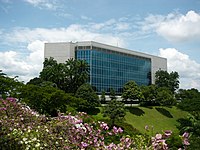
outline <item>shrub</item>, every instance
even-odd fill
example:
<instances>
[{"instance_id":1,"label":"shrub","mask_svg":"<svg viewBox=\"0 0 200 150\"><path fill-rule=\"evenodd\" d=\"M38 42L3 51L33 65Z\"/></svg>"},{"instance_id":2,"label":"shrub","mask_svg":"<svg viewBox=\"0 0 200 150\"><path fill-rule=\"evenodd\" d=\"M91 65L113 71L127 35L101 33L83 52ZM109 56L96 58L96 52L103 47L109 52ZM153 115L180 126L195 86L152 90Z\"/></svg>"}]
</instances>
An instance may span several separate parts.
<instances>
[{"instance_id":1,"label":"shrub","mask_svg":"<svg viewBox=\"0 0 200 150\"><path fill-rule=\"evenodd\" d=\"M4 150L11 149L53 149L62 149L60 150L69 149L106 149L110 150L119 149L145 149L149 150L153 148L159 150L169 147L166 143L167 138L171 135L166 132L163 135L159 134L152 138L151 142L148 137L143 135L137 135L133 136L127 135L122 135L123 129L120 127L113 126L112 128L108 126L108 124L104 122L96 122L91 119L86 113L78 113L73 116L70 114L66 115L59 112L57 117L48 117L39 114L31 109L27 106L19 103L13 98L9 98L5 100L0 100L0 149ZM184 133L182 137L182 145L185 146L189 145L188 138L188 134ZM124 124L123 124L123 126L129 126Z\"/></svg>"}]
</instances>

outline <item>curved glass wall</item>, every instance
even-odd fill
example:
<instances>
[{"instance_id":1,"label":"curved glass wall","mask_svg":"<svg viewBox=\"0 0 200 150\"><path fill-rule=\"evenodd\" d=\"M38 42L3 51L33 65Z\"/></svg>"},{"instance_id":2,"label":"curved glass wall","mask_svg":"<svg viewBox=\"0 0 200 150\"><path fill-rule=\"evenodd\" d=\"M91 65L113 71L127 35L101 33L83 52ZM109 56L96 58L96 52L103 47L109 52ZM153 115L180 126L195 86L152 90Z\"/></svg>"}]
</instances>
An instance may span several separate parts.
<instances>
[{"instance_id":1,"label":"curved glass wall","mask_svg":"<svg viewBox=\"0 0 200 150\"><path fill-rule=\"evenodd\" d=\"M151 59L132 55L109 50L95 47L89 48L91 47L77 47L75 53L76 59L86 60L90 67L90 84L95 87L98 93L101 93L102 90L109 92L111 87L115 90L116 94L120 94L122 93L122 89L125 83L131 80L133 80L139 85L149 85L151 82Z\"/></svg>"}]
</instances>

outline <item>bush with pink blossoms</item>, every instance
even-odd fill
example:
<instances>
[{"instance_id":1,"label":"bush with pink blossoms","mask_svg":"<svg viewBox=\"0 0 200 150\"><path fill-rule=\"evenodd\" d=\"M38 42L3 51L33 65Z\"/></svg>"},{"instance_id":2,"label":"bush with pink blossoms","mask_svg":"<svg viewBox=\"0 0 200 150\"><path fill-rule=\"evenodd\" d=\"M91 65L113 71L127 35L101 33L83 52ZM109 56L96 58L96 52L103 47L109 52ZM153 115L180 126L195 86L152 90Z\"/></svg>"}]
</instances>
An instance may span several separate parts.
<instances>
[{"instance_id":1,"label":"bush with pink blossoms","mask_svg":"<svg viewBox=\"0 0 200 150\"><path fill-rule=\"evenodd\" d=\"M132 142L131 138L126 137L126 138L122 136L123 129L114 127L111 130L106 123L102 122L88 122L90 123L83 122L83 118L87 118L89 116L84 113L79 113L75 116L69 115L59 114L59 116L54 118L48 118L44 116L39 114L28 107L22 104L16 102L15 99L0 100L0 127L1 127L0 131L1 135L0 140L0 149L117 149L126 149L131 147ZM118 136L122 138L118 142L112 143L105 143L105 139L113 136Z\"/></svg>"},{"instance_id":2,"label":"bush with pink blossoms","mask_svg":"<svg viewBox=\"0 0 200 150\"><path fill-rule=\"evenodd\" d=\"M131 136L127 135L123 135L123 128L113 126L111 129L105 122L98 122L86 118L91 118L85 113L78 113L74 116L70 114L66 115L61 113L58 114L58 117L50 118L39 114L31 109L27 106L23 104L18 103L14 98L9 98L5 100L0 100L0 149L4 150L11 149L26 149L24 150L33 149L48 149L62 149L60 150L69 149L95 149L100 150L104 149L109 150L119 150L140 149L144 149L149 150L154 149L156 150L169 148L167 144L166 145L166 140L170 137L171 133L166 131L165 134L158 134L154 137L150 143L149 137L142 135ZM182 136L183 143L184 147L188 145L188 135L186 134ZM90 120L87 122L83 121L85 120Z\"/></svg>"}]
</instances>

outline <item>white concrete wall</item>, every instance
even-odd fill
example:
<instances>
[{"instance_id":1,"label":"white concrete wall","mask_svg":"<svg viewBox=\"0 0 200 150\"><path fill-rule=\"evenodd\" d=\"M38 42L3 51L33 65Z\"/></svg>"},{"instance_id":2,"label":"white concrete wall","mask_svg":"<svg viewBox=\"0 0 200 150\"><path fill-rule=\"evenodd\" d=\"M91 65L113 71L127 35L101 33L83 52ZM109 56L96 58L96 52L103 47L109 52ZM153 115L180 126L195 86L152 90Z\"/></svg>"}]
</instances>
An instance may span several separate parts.
<instances>
[{"instance_id":1,"label":"white concrete wall","mask_svg":"<svg viewBox=\"0 0 200 150\"><path fill-rule=\"evenodd\" d=\"M66 61L70 58L75 58L75 44L70 42L65 42L61 43L45 43L44 56L45 58L49 58L52 57L56 60L57 60L58 63L65 63L65 61Z\"/></svg>"},{"instance_id":2,"label":"white concrete wall","mask_svg":"<svg viewBox=\"0 0 200 150\"><path fill-rule=\"evenodd\" d=\"M152 84L155 84L155 75L156 71L161 70L167 71L167 59L165 58L158 57L154 56L153 55L151 60L152 62L152 67L151 71L152 69L151 73L152 79Z\"/></svg>"}]
</instances>

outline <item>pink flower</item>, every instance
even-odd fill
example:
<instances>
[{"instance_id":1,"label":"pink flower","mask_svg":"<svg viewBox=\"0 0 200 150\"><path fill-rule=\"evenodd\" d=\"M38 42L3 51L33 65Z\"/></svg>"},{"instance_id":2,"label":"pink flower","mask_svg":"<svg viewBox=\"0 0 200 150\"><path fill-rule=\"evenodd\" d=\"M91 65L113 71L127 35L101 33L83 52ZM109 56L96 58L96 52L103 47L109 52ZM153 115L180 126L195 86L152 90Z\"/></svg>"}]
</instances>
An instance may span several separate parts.
<instances>
[{"instance_id":1,"label":"pink flower","mask_svg":"<svg viewBox=\"0 0 200 150\"><path fill-rule=\"evenodd\" d=\"M190 144L188 139L184 139L183 142L183 144L187 146L190 145Z\"/></svg>"},{"instance_id":2,"label":"pink flower","mask_svg":"<svg viewBox=\"0 0 200 150\"><path fill-rule=\"evenodd\" d=\"M171 137L172 131L170 130L166 130L164 133L164 134L167 139L170 135Z\"/></svg>"},{"instance_id":3,"label":"pink flower","mask_svg":"<svg viewBox=\"0 0 200 150\"><path fill-rule=\"evenodd\" d=\"M107 124L103 122L100 124L100 127L104 129L104 130L108 130L109 128Z\"/></svg>"},{"instance_id":4,"label":"pink flower","mask_svg":"<svg viewBox=\"0 0 200 150\"><path fill-rule=\"evenodd\" d=\"M183 144L187 146L190 145L188 138L189 138L189 134L190 133L186 132L182 135L183 139Z\"/></svg>"},{"instance_id":5,"label":"pink flower","mask_svg":"<svg viewBox=\"0 0 200 150\"><path fill-rule=\"evenodd\" d=\"M2 108L0 108L0 110L6 110L6 108L4 107Z\"/></svg>"},{"instance_id":6,"label":"pink flower","mask_svg":"<svg viewBox=\"0 0 200 150\"><path fill-rule=\"evenodd\" d=\"M162 134L156 134L155 138L157 139L157 140L162 138Z\"/></svg>"},{"instance_id":7,"label":"pink flower","mask_svg":"<svg viewBox=\"0 0 200 150\"><path fill-rule=\"evenodd\" d=\"M119 126L118 131L118 133L122 133L123 131Z\"/></svg>"},{"instance_id":8,"label":"pink flower","mask_svg":"<svg viewBox=\"0 0 200 150\"><path fill-rule=\"evenodd\" d=\"M118 131L117 127L113 126L113 131L116 135L118 132Z\"/></svg>"},{"instance_id":9,"label":"pink flower","mask_svg":"<svg viewBox=\"0 0 200 150\"><path fill-rule=\"evenodd\" d=\"M83 142L81 142L81 147L85 148L89 145L87 143Z\"/></svg>"},{"instance_id":10,"label":"pink flower","mask_svg":"<svg viewBox=\"0 0 200 150\"><path fill-rule=\"evenodd\" d=\"M188 138L189 137L189 133L188 132L184 132L182 136L185 138Z\"/></svg>"},{"instance_id":11,"label":"pink flower","mask_svg":"<svg viewBox=\"0 0 200 150\"><path fill-rule=\"evenodd\" d=\"M16 99L12 97L9 97L5 99L8 100L11 102L15 102L16 100Z\"/></svg>"}]
</instances>

